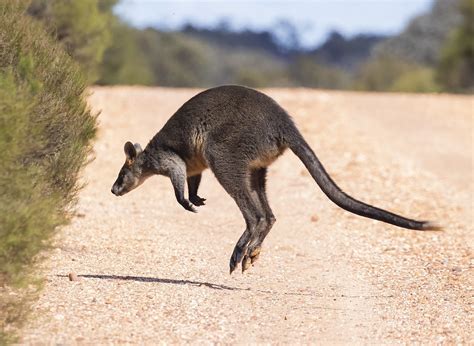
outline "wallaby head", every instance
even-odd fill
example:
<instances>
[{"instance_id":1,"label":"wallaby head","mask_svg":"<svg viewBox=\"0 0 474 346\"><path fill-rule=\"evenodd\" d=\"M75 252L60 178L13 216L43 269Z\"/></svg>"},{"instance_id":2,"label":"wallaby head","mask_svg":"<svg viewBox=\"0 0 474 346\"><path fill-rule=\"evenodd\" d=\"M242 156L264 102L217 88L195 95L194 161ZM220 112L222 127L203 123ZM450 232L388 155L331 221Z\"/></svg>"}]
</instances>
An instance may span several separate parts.
<instances>
[{"instance_id":1,"label":"wallaby head","mask_svg":"<svg viewBox=\"0 0 474 346\"><path fill-rule=\"evenodd\" d=\"M149 175L145 171L143 163L144 161L142 148L138 143L134 144L130 142L126 142L124 146L124 150L126 157L126 161L120 170L117 178L111 190L116 196L124 195L142 184Z\"/></svg>"}]
</instances>

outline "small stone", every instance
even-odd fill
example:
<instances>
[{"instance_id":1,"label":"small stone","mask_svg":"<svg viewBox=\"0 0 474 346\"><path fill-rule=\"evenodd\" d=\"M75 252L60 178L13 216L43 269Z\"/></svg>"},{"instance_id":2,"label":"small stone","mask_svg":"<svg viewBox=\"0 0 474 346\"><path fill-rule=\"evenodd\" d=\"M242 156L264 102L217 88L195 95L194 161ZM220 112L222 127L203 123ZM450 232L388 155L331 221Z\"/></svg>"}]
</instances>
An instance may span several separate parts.
<instances>
[{"instance_id":1,"label":"small stone","mask_svg":"<svg viewBox=\"0 0 474 346\"><path fill-rule=\"evenodd\" d=\"M70 272L68 275L69 280L72 281L79 281L79 279L77 275L73 272Z\"/></svg>"},{"instance_id":2,"label":"small stone","mask_svg":"<svg viewBox=\"0 0 474 346\"><path fill-rule=\"evenodd\" d=\"M312 215L311 218L311 222L317 222L319 219L320 218L316 215Z\"/></svg>"}]
</instances>

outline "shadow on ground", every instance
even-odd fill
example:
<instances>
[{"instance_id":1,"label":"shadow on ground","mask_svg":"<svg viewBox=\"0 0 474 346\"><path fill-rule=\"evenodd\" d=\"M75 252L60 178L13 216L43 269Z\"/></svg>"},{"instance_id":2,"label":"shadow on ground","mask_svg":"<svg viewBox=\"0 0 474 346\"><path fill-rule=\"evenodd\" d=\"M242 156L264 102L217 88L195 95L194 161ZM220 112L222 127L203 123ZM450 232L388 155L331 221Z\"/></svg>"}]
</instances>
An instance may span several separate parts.
<instances>
[{"instance_id":1,"label":"shadow on ground","mask_svg":"<svg viewBox=\"0 0 474 346\"><path fill-rule=\"evenodd\" d=\"M189 280L183 280L160 278L151 277L133 276L114 275L98 274L84 274L77 277L80 277L90 279L113 280L131 281L142 282L158 283L180 285L204 286L210 288L220 290L233 290L246 291L250 289L247 289L206 282L195 281ZM67 275L57 275L60 277L67 277Z\"/></svg>"}]
</instances>

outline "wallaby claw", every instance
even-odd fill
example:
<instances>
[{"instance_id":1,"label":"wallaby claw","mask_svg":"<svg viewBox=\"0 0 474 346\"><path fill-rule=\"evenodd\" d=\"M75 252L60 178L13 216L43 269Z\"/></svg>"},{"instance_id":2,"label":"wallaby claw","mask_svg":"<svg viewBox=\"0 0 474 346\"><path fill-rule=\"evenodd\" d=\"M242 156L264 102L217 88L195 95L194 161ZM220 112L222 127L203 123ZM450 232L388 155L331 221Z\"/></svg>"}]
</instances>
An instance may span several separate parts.
<instances>
[{"instance_id":1,"label":"wallaby claw","mask_svg":"<svg viewBox=\"0 0 474 346\"><path fill-rule=\"evenodd\" d=\"M250 269L251 264L251 260L247 255L245 256L244 257L242 261L242 273L244 273L249 267Z\"/></svg>"},{"instance_id":2,"label":"wallaby claw","mask_svg":"<svg viewBox=\"0 0 474 346\"><path fill-rule=\"evenodd\" d=\"M252 250L247 250L247 254L243 257L242 264L242 272L246 271L258 258L260 254L261 249L260 245Z\"/></svg>"},{"instance_id":3,"label":"wallaby claw","mask_svg":"<svg viewBox=\"0 0 474 346\"><path fill-rule=\"evenodd\" d=\"M237 245L234 249L233 253L230 260L230 275L235 270L237 266L241 261L243 256L246 251L246 247L245 249L243 249L238 246Z\"/></svg>"}]
</instances>

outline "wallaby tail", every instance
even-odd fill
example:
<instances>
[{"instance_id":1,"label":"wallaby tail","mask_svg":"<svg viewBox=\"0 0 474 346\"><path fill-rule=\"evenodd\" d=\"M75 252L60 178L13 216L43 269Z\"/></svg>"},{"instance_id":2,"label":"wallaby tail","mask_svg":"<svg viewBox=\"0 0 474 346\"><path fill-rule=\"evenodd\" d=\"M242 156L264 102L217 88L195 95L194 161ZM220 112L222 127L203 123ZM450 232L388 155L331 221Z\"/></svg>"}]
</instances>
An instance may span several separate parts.
<instances>
[{"instance_id":1,"label":"wallaby tail","mask_svg":"<svg viewBox=\"0 0 474 346\"><path fill-rule=\"evenodd\" d=\"M330 177L313 151L298 131L292 135L290 140L287 141L290 148L301 160L324 193L328 196L328 198L341 208L358 215L381 221L405 228L416 230L440 230L441 227L432 222L424 221L418 221L406 218L362 202L355 199L343 192Z\"/></svg>"}]
</instances>

